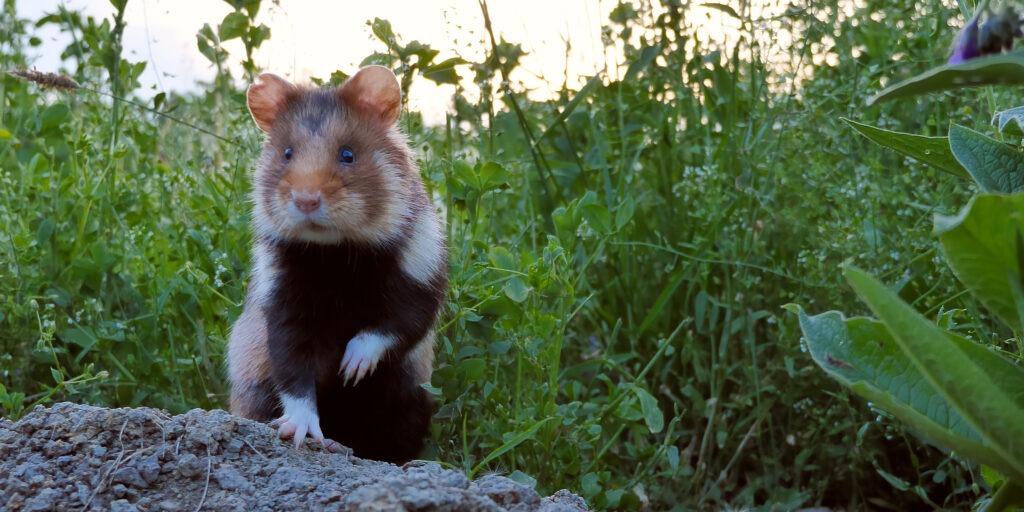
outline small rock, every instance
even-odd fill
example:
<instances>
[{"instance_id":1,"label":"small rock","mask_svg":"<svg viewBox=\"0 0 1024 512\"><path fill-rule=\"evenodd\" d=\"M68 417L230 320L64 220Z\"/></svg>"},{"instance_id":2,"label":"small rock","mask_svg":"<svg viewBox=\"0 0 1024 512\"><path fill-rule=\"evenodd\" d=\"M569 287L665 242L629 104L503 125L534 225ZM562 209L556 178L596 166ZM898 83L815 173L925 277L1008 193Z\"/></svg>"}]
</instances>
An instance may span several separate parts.
<instances>
[{"instance_id":1,"label":"small rock","mask_svg":"<svg viewBox=\"0 0 1024 512\"><path fill-rule=\"evenodd\" d=\"M541 500L537 492L533 489L503 476L495 475L486 475L473 483L473 487L489 497L497 504L506 508L512 508L514 505L516 510L532 510L540 506Z\"/></svg>"},{"instance_id":2,"label":"small rock","mask_svg":"<svg viewBox=\"0 0 1024 512\"><path fill-rule=\"evenodd\" d=\"M152 485L159 477L161 470L161 465L159 461L157 453L153 453L140 460L136 465L137 468L142 479L147 486Z\"/></svg>"},{"instance_id":3,"label":"small rock","mask_svg":"<svg viewBox=\"0 0 1024 512\"><path fill-rule=\"evenodd\" d=\"M71 443L65 442L62 440L57 440L47 444L44 448L43 452L48 457L53 458L70 453L74 448Z\"/></svg>"},{"instance_id":4,"label":"small rock","mask_svg":"<svg viewBox=\"0 0 1024 512\"><path fill-rule=\"evenodd\" d=\"M180 510L184 508L181 504L173 500L164 500L156 504L156 510L168 512L174 512Z\"/></svg>"},{"instance_id":5,"label":"small rock","mask_svg":"<svg viewBox=\"0 0 1024 512\"><path fill-rule=\"evenodd\" d=\"M55 489L43 489L42 491L25 501L23 510L27 512L40 512L54 510L58 504L65 502L60 492ZM8 506L10 506L13 500L8 500Z\"/></svg>"},{"instance_id":6,"label":"small rock","mask_svg":"<svg viewBox=\"0 0 1024 512\"><path fill-rule=\"evenodd\" d=\"M134 505L128 501L124 499L119 499L110 503L110 512L138 512L139 509Z\"/></svg>"},{"instance_id":7,"label":"small rock","mask_svg":"<svg viewBox=\"0 0 1024 512\"><path fill-rule=\"evenodd\" d=\"M144 489L149 487L149 485L143 478L137 468L129 466L116 469L111 476L111 482L116 483L123 484L129 487L140 489Z\"/></svg>"},{"instance_id":8,"label":"small rock","mask_svg":"<svg viewBox=\"0 0 1024 512\"><path fill-rule=\"evenodd\" d=\"M124 485L119 483L111 486L110 490L113 495L118 498L123 498L129 495L129 489Z\"/></svg>"},{"instance_id":9,"label":"small rock","mask_svg":"<svg viewBox=\"0 0 1024 512\"><path fill-rule=\"evenodd\" d=\"M213 476L219 486L223 489L230 491L240 491L247 494L254 491L253 486L236 470L230 466L223 466L213 471Z\"/></svg>"},{"instance_id":10,"label":"small rock","mask_svg":"<svg viewBox=\"0 0 1024 512\"><path fill-rule=\"evenodd\" d=\"M543 499L539 512L576 512L589 510L583 498L565 489L561 489L549 497Z\"/></svg>"},{"instance_id":11,"label":"small rock","mask_svg":"<svg viewBox=\"0 0 1024 512\"><path fill-rule=\"evenodd\" d=\"M187 453L178 458L178 473L182 476L189 478L193 478L203 473L206 469L206 465L203 464L195 454Z\"/></svg>"},{"instance_id":12,"label":"small rock","mask_svg":"<svg viewBox=\"0 0 1024 512\"><path fill-rule=\"evenodd\" d=\"M243 440L239 438L236 438L231 440L228 444L226 448L226 452L234 454L240 452L244 446Z\"/></svg>"}]
</instances>

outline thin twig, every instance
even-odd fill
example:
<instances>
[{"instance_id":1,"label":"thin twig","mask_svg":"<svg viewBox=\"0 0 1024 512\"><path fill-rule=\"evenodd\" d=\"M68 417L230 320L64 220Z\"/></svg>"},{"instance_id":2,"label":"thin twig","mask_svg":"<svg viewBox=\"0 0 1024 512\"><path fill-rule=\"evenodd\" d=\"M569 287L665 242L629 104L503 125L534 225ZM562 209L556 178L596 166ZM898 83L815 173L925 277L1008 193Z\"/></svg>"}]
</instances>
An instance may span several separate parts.
<instances>
[{"instance_id":1,"label":"thin twig","mask_svg":"<svg viewBox=\"0 0 1024 512\"><path fill-rule=\"evenodd\" d=\"M201 509L205 502L209 488L210 478L212 471L212 456L211 451L209 445L207 445L208 465L205 484L202 495L201 499L195 510L197 512Z\"/></svg>"},{"instance_id":2,"label":"thin twig","mask_svg":"<svg viewBox=\"0 0 1024 512\"><path fill-rule=\"evenodd\" d=\"M224 142L241 147L241 143L236 140L226 138L206 129L164 112L160 111L138 102L99 90L83 86L69 76L48 72L41 72L33 70L16 69L7 74L30 81L48 89L55 89L65 92L85 91L109 97L115 100L124 102L198 131L202 133L216 138Z\"/></svg>"}]
</instances>

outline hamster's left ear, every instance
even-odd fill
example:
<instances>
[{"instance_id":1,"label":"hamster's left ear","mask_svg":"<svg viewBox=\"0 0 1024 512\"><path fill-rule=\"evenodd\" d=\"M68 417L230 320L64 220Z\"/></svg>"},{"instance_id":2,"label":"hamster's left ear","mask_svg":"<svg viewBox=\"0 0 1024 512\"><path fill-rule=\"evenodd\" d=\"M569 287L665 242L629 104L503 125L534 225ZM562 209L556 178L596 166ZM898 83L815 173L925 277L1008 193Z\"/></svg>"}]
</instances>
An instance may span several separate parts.
<instances>
[{"instance_id":1,"label":"hamster's left ear","mask_svg":"<svg viewBox=\"0 0 1024 512\"><path fill-rule=\"evenodd\" d=\"M382 66L375 65L362 68L341 86L339 93L347 104L354 107L363 113L390 126L397 122L400 113L401 103L401 90L397 78L391 70Z\"/></svg>"}]
</instances>

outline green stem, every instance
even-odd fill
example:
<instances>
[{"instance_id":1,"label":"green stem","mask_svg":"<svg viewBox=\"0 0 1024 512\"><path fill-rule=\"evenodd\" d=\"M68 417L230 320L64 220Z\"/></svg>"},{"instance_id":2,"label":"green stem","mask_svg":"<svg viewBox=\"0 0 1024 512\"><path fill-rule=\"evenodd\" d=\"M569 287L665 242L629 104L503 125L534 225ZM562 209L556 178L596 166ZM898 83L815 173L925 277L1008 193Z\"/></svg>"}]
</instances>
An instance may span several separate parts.
<instances>
[{"instance_id":1,"label":"green stem","mask_svg":"<svg viewBox=\"0 0 1024 512\"><path fill-rule=\"evenodd\" d=\"M1024 505L1024 487L1012 481L1006 481L994 494L991 501L980 510L983 512L1000 512L1013 509Z\"/></svg>"}]
</instances>

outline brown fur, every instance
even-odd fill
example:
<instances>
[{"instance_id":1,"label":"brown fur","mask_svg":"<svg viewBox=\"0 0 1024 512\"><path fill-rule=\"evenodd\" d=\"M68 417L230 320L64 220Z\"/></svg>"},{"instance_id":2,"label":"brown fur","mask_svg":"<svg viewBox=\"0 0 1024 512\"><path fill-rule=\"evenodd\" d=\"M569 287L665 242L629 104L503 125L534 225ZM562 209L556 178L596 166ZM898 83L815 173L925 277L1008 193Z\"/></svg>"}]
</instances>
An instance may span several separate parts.
<instances>
[{"instance_id":1,"label":"brown fur","mask_svg":"<svg viewBox=\"0 0 1024 512\"><path fill-rule=\"evenodd\" d=\"M276 404L276 399L269 402L266 392L260 388L271 381L271 370L267 344L266 324L262 312L259 308L246 308L238 319L231 332L229 346L229 373L232 383L230 403L230 410L237 415L262 421L273 420L272 412Z\"/></svg>"}]
</instances>

